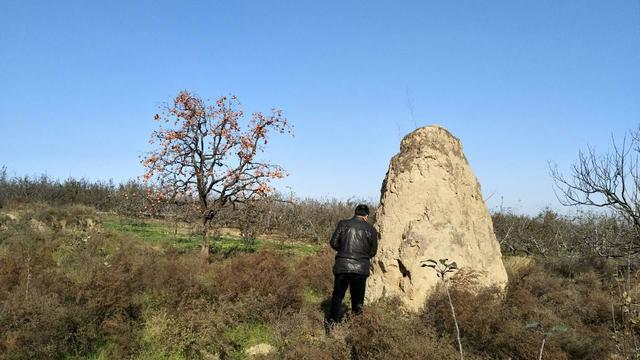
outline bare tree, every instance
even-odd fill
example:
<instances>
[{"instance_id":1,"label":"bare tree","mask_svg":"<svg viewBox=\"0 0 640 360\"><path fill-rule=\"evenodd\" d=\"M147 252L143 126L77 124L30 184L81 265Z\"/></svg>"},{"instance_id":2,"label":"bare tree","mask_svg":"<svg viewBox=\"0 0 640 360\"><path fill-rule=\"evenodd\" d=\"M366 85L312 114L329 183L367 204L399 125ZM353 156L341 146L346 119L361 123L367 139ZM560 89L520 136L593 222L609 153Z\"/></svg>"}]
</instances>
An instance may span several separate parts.
<instances>
[{"instance_id":1,"label":"bare tree","mask_svg":"<svg viewBox=\"0 0 640 360\"><path fill-rule=\"evenodd\" d=\"M145 181L155 184L157 203L188 198L194 199L197 204L203 228L201 253L206 257L209 253L208 233L213 221L224 206L230 204L244 203L271 193L270 180L284 177L285 173L280 166L257 160L257 154L263 150L268 141L267 136L271 130L281 133L291 132L291 128L280 110L273 109L270 116L259 112L253 113L245 127L241 122L244 117L243 111L238 109L240 104L235 97L221 97L211 104L187 91L181 91L171 104L166 106L163 113L155 116L156 120L164 122L165 126L153 132L150 142L157 147L145 156L142 162L147 170L144 176Z\"/></svg>"},{"instance_id":2,"label":"bare tree","mask_svg":"<svg viewBox=\"0 0 640 360\"><path fill-rule=\"evenodd\" d=\"M567 206L587 206L610 209L634 226L636 234L631 242L626 244L611 244L620 247L624 247L627 254L640 252L640 219L640 174L639 170L640 152L640 127L624 136L621 143L612 138L613 150L602 154L597 153L592 147L588 147L586 151L579 151L578 160L571 166L571 176L567 178L558 170L557 165L551 166L551 175L555 183L554 191L561 204Z\"/></svg>"}]
</instances>

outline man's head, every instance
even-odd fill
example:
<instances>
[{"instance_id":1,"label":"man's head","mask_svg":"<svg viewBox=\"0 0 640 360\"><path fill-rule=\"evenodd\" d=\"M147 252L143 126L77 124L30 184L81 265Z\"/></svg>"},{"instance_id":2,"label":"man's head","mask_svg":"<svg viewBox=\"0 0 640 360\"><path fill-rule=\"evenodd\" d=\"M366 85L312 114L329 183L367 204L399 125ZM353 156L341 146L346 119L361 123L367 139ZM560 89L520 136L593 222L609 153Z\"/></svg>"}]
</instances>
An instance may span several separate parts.
<instances>
[{"instance_id":1,"label":"man's head","mask_svg":"<svg viewBox=\"0 0 640 360\"><path fill-rule=\"evenodd\" d=\"M365 220L368 220L369 212L370 214L369 208L367 205L361 204L359 205L357 205L355 209L355 215L361 217Z\"/></svg>"}]
</instances>

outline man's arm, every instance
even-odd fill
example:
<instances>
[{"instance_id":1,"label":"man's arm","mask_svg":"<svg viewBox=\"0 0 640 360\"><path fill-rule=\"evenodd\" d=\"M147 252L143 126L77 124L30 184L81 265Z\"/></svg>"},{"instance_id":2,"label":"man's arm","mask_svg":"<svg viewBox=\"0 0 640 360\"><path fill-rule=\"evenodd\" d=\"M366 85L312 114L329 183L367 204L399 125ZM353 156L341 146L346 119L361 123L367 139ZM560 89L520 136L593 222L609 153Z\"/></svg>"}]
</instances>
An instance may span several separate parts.
<instances>
[{"instance_id":1,"label":"man's arm","mask_svg":"<svg viewBox=\"0 0 640 360\"><path fill-rule=\"evenodd\" d=\"M372 258L376 255L378 247L378 233L375 228L371 227L370 251L369 255L371 259Z\"/></svg>"},{"instance_id":2,"label":"man's arm","mask_svg":"<svg viewBox=\"0 0 640 360\"><path fill-rule=\"evenodd\" d=\"M341 220L336 227L336 228L330 240L330 245L334 250L338 251L339 249L340 242L341 238L342 226L341 227L342 223Z\"/></svg>"}]
</instances>

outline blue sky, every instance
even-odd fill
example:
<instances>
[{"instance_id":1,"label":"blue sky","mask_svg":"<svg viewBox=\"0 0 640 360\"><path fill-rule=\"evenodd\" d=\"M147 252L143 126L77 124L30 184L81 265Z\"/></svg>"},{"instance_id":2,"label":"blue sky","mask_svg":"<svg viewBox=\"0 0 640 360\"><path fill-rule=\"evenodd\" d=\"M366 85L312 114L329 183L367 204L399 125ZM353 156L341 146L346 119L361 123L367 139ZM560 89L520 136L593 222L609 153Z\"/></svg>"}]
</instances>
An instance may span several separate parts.
<instances>
[{"instance_id":1,"label":"blue sky","mask_svg":"<svg viewBox=\"0 0 640 360\"><path fill-rule=\"evenodd\" d=\"M237 94L247 112L280 107L296 128L294 138L274 138L267 158L283 165L292 175L277 187L289 187L300 196L377 199L390 157L398 151L400 137L413 128L410 102L417 125L442 124L462 140L467 156L480 181L491 209L501 204L522 212L535 212L546 206L558 207L548 173L548 160L566 169L580 150L590 144L603 151L610 147L611 135L619 137L640 123L640 0L566 1L224 1L0 1L0 162L16 175L45 173L56 178L78 177L122 181L143 173L137 157L148 148L147 141L156 124L152 119L159 105L184 88L209 98L231 93Z\"/></svg>"}]
</instances>

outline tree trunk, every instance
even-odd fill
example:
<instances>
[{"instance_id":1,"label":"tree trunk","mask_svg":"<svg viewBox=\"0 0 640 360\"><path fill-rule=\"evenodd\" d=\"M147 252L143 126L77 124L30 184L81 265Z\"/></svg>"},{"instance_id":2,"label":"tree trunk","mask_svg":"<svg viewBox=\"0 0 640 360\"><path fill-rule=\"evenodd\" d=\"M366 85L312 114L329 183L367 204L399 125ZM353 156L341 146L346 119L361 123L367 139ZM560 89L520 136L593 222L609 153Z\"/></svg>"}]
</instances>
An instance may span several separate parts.
<instances>
[{"instance_id":1,"label":"tree trunk","mask_svg":"<svg viewBox=\"0 0 640 360\"><path fill-rule=\"evenodd\" d=\"M209 256L209 250L210 252L208 233L208 222L205 220L203 224L203 234L201 252L201 256L206 260Z\"/></svg>"}]
</instances>

